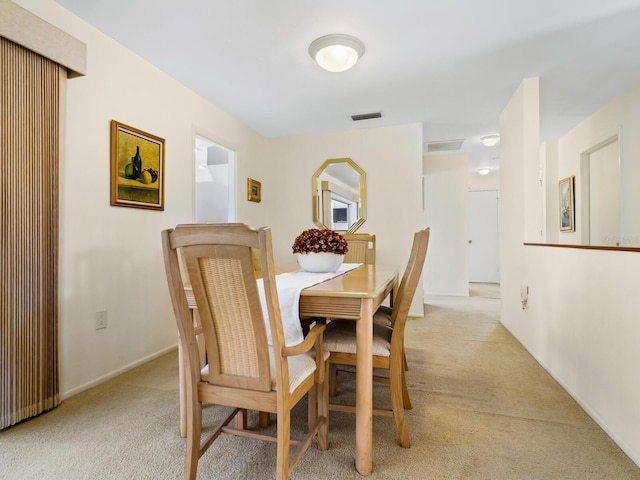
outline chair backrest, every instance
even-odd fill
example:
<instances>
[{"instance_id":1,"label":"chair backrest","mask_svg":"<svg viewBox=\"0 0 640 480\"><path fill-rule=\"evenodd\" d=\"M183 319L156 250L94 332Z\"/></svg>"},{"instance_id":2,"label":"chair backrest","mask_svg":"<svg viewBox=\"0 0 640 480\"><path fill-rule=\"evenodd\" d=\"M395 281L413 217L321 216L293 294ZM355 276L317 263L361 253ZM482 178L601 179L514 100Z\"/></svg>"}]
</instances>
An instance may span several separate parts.
<instances>
[{"instance_id":1,"label":"chair backrest","mask_svg":"<svg viewBox=\"0 0 640 480\"><path fill-rule=\"evenodd\" d=\"M344 259L344 263L362 263L370 265L375 264L375 248L376 238L375 234L361 233L347 233L343 235L347 242L349 247Z\"/></svg>"},{"instance_id":2,"label":"chair backrest","mask_svg":"<svg viewBox=\"0 0 640 480\"><path fill-rule=\"evenodd\" d=\"M252 256L252 260L255 272L257 277L261 277L262 275L261 263L259 249L252 248L251 250Z\"/></svg>"},{"instance_id":3,"label":"chair backrest","mask_svg":"<svg viewBox=\"0 0 640 480\"><path fill-rule=\"evenodd\" d=\"M207 381L211 384L262 391L271 391L270 361L275 361L276 378L288 380L287 362L280 361L280 354L270 359L267 336L253 261L252 248L259 251L264 288L274 348L277 352L285 343L276 288L270 228L256 230L243 224L196 224L184 225L162 232L165 265L175 315L185 356L187 372L192 381L199 381L200 369L192 319L187 303L178 258L182 259L193 293L204 336L209 370Z\"/></svg>"},{"instance_id":4,"label":"chair backrest","mask_svg":"<svg viewBox=\"0 0 640 480\"><path fill-rule=\"evenodd\" d=\"M404 342L404 328L413 298L422 273L428 245L430 233L430 229L426 228L415 233L411 251L409 259L398 289L394 297L391 322L393 326L392 343L392 350L394 347L394 343L397 343L396 348L402 346Z\"/></svg>"}]
</instances>

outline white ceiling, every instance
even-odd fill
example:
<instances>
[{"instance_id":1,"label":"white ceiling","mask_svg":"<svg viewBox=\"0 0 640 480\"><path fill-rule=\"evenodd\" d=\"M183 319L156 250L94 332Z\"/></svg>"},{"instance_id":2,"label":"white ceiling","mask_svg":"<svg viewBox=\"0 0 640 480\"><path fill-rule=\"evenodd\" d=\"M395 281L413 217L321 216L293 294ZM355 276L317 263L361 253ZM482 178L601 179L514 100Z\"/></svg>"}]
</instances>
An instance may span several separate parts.
<instances>
[{"instance_id":1,"label":"white ceiling","mask_svg":"<svg viewBox=\"0 0 640 480\"><path fill-rule=\"evenodd\" d=\"M57 2L265 136L270 137L421 122L424 142L465 138L461 152L469 154L471 171L482 165L498 166L499 147L482 147L479 137L499 132L499 115L523 78L539 76L541 87L541 139L557 138L627 88L640 81L640 0L341 0L56 0ZM329 73L319 68L308 55L308 46L315 38L332 33L346 33L357 37L365 43L366 53L354 68L344 73ZM379 111L383 118L354 123L349 116Z\"/></svg>"}]
</instances>

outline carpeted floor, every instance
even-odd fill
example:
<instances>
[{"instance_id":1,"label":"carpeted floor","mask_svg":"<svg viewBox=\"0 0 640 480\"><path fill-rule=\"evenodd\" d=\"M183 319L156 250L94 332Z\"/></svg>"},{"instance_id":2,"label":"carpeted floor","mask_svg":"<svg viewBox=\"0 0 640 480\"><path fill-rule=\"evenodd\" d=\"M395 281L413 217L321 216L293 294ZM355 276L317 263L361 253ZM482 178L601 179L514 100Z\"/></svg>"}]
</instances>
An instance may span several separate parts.
<instances>
[{"instance_id":1,"label":"carpeted floor","mask_svg":"<svg viewBox=\"0 0 640 480\"><path fill-rule=\"evenodd\" d=\"M640 480L640 470L499 323L499 290L496 285L474 284L469 297L431 297L425 309L425 318L411 319L407 324L406 346L410 369L407 375L413 407L407 416L413 447L404 450L399 446L392 418L374 417L374 472L370 479L511 479ZM177 353L171 353L67 400L55 410L0 432L0 480L52 479L181 479L185 451L184 442L179 436L177 374ZM223 435L200 461L198 479L273 479L275 445ZM312 446L294 472L292 479L360 479L354 468L354 416L331 411L330 450L322 453ZM353 380L346 376L340 383L338 395L347 400L353 393ZM375 403L389 405L386 385L375 385ZM305 425L306 406L299 406L293 424ZM207 407L205 416L211 420L220 416L221 407Z\"/></svg>"}]
</instances>

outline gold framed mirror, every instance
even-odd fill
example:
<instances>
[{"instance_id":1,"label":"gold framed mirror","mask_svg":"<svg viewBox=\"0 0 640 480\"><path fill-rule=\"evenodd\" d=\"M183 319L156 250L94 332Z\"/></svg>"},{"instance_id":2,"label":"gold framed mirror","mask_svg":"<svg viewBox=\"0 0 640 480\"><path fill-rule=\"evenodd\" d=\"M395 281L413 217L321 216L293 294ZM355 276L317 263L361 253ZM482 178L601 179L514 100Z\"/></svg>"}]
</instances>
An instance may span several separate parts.
<instances>
[{"instance_id":1,"label":"gold framed mirror","mask_svg":"<svg viewBox=\"0 0 640 480\"><path fill-rule=\"evenodd\" d=\"M320 228L327 228L340 232L353 233L366 221L366 174L351 158L340 158L326 160L323 164L312 176L312 191L313 221Z\"/></svg>"}]
</instances>

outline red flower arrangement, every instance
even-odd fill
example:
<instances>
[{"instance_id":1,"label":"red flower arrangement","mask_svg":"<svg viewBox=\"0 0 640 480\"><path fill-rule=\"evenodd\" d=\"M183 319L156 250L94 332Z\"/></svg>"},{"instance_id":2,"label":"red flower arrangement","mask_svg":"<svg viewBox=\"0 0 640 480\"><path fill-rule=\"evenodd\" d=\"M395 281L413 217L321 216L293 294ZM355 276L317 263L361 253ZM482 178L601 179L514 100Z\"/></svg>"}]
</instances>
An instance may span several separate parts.
<instances>
[{"instance_id":1,"label":"red flower arrangement","mask_svg":"<svg viewBox=\"0 0 640 480\"><path fill-rule=\"evenodd\" d=\"M348 244L344 236L337 232L330 229L320 229L312 228L304 231L296 238L292 246L293 253L307 254L311 252L316 253L323 252L334 253L340 255L345 255L348 251Z\"/></svg>"}]
</instances>

